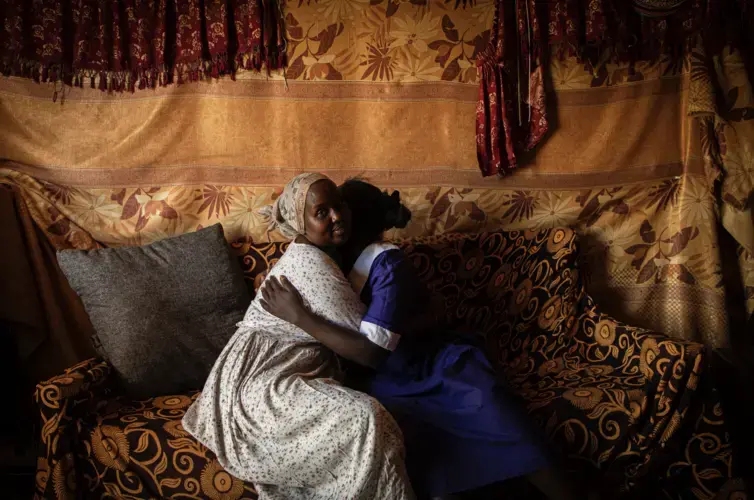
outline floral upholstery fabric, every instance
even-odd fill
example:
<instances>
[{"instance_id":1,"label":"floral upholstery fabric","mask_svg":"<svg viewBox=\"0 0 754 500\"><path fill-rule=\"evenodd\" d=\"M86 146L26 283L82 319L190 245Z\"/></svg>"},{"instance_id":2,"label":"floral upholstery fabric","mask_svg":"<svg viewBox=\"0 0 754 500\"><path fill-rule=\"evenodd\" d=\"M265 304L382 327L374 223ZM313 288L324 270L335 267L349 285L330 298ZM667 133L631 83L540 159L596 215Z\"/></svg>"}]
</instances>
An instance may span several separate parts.
<instances>
[{"instance_id":1,"label":"floral upholstery fabric","mask_svg":"<svg viewBox=\"0 0 754 500\"><path fill-rule=\"evenodd\" d=\"M574 468L585 468L611 492L656 497L707 499L721 491L725 498L742 495L718 394L705 375L705 349L701 344L674 340L655 332L625 325L604 314L585 291L580 273L575 233L567 228L536 231L493 232L476 235L446 235L438 238L413 240L402 244L423 279L444 304L443 313L451 329L478 333L512 389L558 450L562 450ZM219 499L256 498L253 485L236 480L221 468L213 454L186 434L179 422L195 394L160 397L135 403L119 396L106 363L91 359L38 386L37 397L43 419L42 444L37 481L37 496L51 498L73 498L76 492L105 497L151 498L176 496ZM250 281L280 258L286 245L271 243L260 246L240 244L241 263Z\"/></svg>"},{"instance_id":2,"label":"floral upholstery fabric","mask_svg":"<svg viewBox=\"0 0 754 500\"><path fill-rule=\"evenodd\" d=\"M724 425L719 396L705 377L703 389L699 384L704 366L704 347L700 344L675 340L661 334L625 325L603 313L586 292L579 272L578 251L575 234L569 228L538 231L493 232L472 236L450 235L437 242L414 242L405 247L426 282L444 298L446 320L452 327L481 333L492 360L497 362L514 392L522 398L528 410L560 450L576 461L599 471L606 489L630 493L644 489L661 490L673 498L710 498L730 479L731 449ZM665 450L670 446L677 456Z\"/></svg>"},{"instance_id":3,"label":"floral upholstery fabric","mask_svg":"<svg viewBox=\"0 0 754 500\"><path fill-rule=\"evenodd\" d=\"M38 386L37 397L42 413L43 426L42 435L43 448L38 463L36 479L37 497L63 499L96 496L107 498L169 498L177 496L218 500L235 499L252 499L257 497L253 486L229 475L219 464L212 453L196 441L182 428L181 419L198 392L185 395L163 396L136 402L115 395L111 367L104 361L91 359L69 369L64 374Z\"/></svg>"}]
</instances>

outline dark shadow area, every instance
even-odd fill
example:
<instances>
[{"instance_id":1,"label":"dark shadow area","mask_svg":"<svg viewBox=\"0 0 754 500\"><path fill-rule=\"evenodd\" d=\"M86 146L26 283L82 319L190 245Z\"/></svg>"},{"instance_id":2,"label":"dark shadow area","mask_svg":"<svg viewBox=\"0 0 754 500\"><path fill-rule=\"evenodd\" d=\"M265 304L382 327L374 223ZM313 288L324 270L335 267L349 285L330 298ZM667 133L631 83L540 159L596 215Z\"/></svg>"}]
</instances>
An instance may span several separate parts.
<instances>
[{"instance_id":1,"label":"dark shadow area","mask_svg":"<svg viewBox=\"0 0 754 500\"><path fill-rule=\"evenodd\" d=\"M754 496L754 428L751 424L754 420L754 338L754 315L747 317L746 303L747 293L743 283L738 252L740 246L730 233L720 224L718 228L718 238L723 286L725 290L726 306L729 322L730 348L714 350L709 357L709 367L716 386L719 389L734 448L734 455L738 464L737 473L743 477L746 482L749 495ZM721 182L715 184L716 199L722 200ZM750 206L754 199L754 192L746 203Z\"/></svg>"},{"instance_id":2,"label":"dark shadow area","mask_svg":"<svg viewBox=\"0 0 754 500\"><path fill-rule=\"evenodd\" d=\"M732 349L719 349L711 352L708 365L712 379L721 396L724 414L733 445L734 463L734 473L744 478L749 496L754 495L754 428L751 424L754 420L754 379L749 370L742 370L733 360L735 355ZM754 327L753 321L750 327Z\"/></svg>"},{"instance_id":3,"label":"dark shadow area","mask_svg":"<svg viewBox=\"0 0 754 500\"><path fill-rule=\"evenodd\" d=\"M21 498L27 499L32 497L36 467L36 435L38 435L37 417L32 399L33 385L23 374L23 370L18 366L16 355L17 347L13 339L12 323L0 320L0 376L6 384L6 392L5 397L10 399L10 407L0 413L0 477L2 497L10 499Z\"/></svg>"},{"instance_id":4,"label":"dark shadow area","mask_svg":"<svg viewBox=\"0 0 754 500\"><path fill-rule=\"evenodd\" d=\"M739 264L738 243L723 227L718 227L718 237L722 277L722 283L725 290L726 304L726 310L728 314L730 337L730 345L734 358L732 362L754 375L754 348L751 330L747 328L746 294L742 278L742 271Z\"/></svg>"}]
</instances>

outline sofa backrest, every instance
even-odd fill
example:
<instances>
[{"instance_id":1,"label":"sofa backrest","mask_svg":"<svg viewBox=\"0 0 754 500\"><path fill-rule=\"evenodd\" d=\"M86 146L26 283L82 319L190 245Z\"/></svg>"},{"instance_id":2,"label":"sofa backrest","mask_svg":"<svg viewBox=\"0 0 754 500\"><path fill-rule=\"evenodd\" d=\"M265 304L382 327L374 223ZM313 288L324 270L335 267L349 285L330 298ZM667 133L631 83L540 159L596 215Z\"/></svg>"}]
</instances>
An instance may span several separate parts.
<instances>
[{"instance_id":1,"label":"sofa backrest","mask_svg":"<svg viewBox=\"0 0 754 500\"><path fill-rule=\"evenodd\" d=\"M578 250L575 232L565 227L535 231L500 231L469 235L448 235L425 241L418 240L405 245L404 249L411 258L424 281L444 299L445 318L450 327L484 335L487 347L499 362L508 363L523 352L547 352L543 345L564 347L575 332L584 292L578 269ZM541 345L529 345L536 342Z\"/></svg>"},{"instance_id":2,"label":"sofa backrest","mask_svg":"<svg viewBox=\"0 0 754 500\"><path fill-rule=\"evenodd\" d=\"M444 318L449 328L482 336L490 353L500 362L509 363L525 352L548 352L547 346L560 351L576 331L580 304L585 295L578 269L578 250L575 232L567 227L529 231L499 231L476 234L450 234L402 242L401 246L414 264L420 277L442 301ZM259 245L245 245L239 248L241 264L249 280L253 280L281 257L288 244L268 243Z\"/></svg>"}]
</instances>

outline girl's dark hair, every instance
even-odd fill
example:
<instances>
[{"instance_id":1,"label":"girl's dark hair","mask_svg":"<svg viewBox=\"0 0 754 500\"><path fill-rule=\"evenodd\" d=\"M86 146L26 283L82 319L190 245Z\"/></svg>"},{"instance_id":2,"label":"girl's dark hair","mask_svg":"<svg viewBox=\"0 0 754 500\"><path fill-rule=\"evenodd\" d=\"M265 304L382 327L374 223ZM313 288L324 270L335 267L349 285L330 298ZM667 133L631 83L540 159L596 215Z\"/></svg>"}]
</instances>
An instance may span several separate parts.
<instances>
[{"instance_id":1,"label":"girl's dark hair","mask_svg":"<svg viewBox=\"0 0 754 500\"><path fill-rule=\"evenodd\" d=\"M343 199L348 205L352 213L353 227L353 234L372 241L377 239L384 231L395 228L405 228L411 218L411 211L400 202L400 193L395 191L391 194L382 191L377 187L367 182L356 179L349 179L339 187Z\"/></svg>"}]
</instances>

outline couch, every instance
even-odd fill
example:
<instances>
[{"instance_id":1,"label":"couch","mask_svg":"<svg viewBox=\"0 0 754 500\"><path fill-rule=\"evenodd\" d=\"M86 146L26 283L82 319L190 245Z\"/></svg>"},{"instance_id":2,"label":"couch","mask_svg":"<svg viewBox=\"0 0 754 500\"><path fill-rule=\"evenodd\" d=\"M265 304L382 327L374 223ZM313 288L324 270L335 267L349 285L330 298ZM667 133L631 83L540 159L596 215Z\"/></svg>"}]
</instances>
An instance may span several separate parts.
<instances>
[{"instance_id":1,"label":"couch","mask_svg":"<svg viewBox=\"0 0 754 500\"><path fill-rule=\"evenodd\" d=\"M671 339L659 333L627 325L603 313L586 291L579 268L577 238L570 228L535 231L492 232L475 235L447 235L401 243L424 281L442 302L447 331L473 332L497 365L508 386L547 435L554 449L562 451L570 468L583 473L615 496L654 498L728 498L741 493L719 396L705 372L706 350L701 344ZM199 391L132 401L119 390L112 368L102 359L89 359L38 385L35 394L42 418L40 451L36 481L36 497L65 499L80 497L125 498L186 497L230 500L256 497L253 485L232 477L222 468L212 453L189 436L181 426L181 418ZM243 242L234 246L250 283L281 256L287 244L269 243L259 245Z\"/></svg>"}]
</instances>

